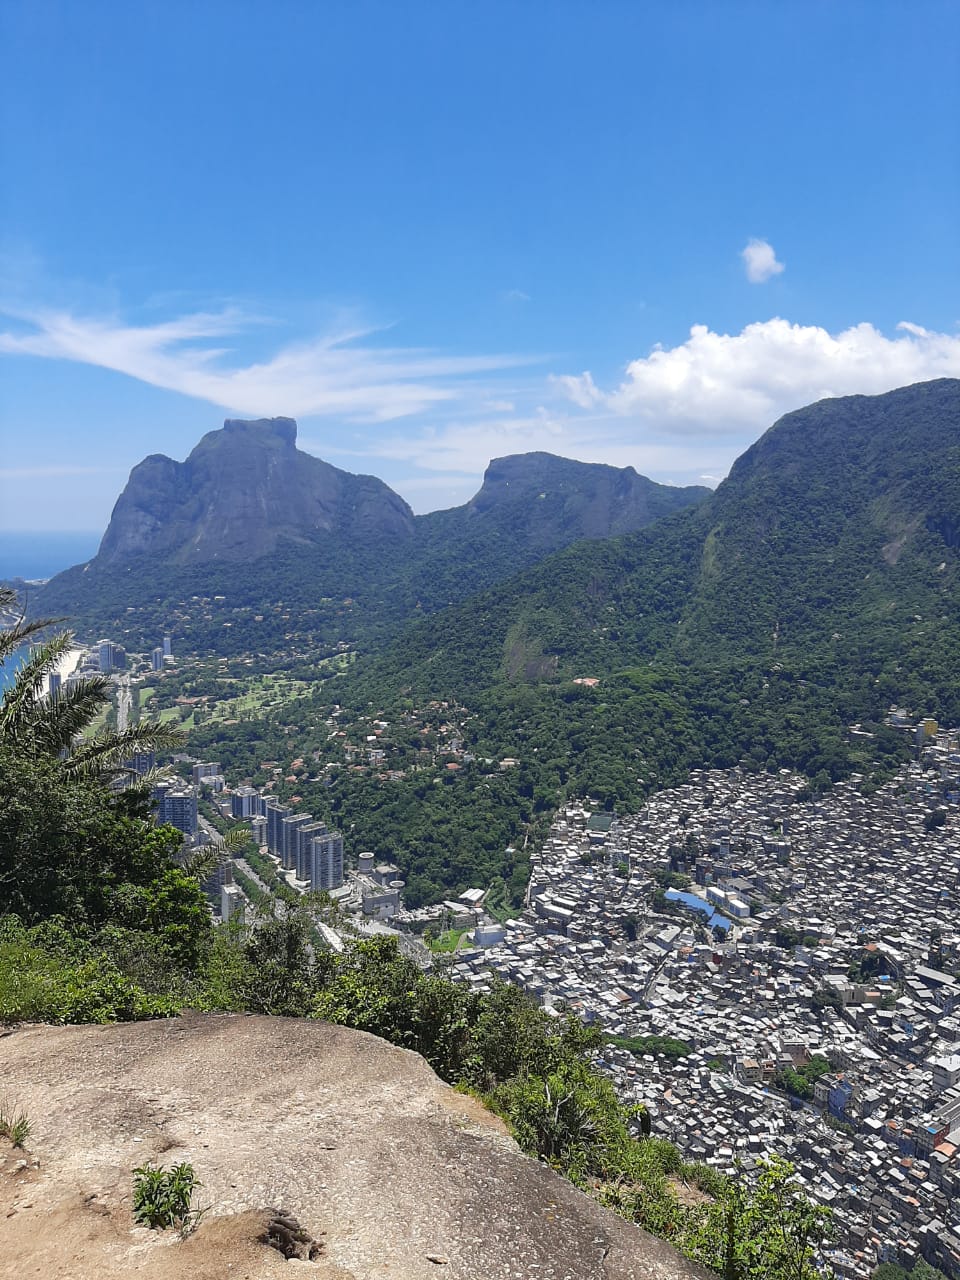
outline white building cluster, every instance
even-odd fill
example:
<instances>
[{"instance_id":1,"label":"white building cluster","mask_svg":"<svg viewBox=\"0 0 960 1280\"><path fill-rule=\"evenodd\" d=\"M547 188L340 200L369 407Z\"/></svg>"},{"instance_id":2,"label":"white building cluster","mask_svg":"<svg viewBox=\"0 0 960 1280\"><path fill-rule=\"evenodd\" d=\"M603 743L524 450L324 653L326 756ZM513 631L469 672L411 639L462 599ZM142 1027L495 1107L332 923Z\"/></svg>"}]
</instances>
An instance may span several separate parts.
<instances>
[{"instance_id":1,"label":"white building cluster","mask_svg":"<svg viewBox=\"0 0 960 1280\"><path fill-rule=\"evenodd\" d=\"M793 1161L808 1195L833 1209L839 1239L831 1261L839 1275L861 1278L888 1257L908 1266L921 1254L950 1273L960 1273L960 927L960 827L955 794L960 767L956 738L934 730L919 762L870 795L862 794L856 779L805 803L802 777L711 771L693 773L687 785L654 796L639 814L611 822L576 804L561 812L532 870L528 906L498 947L459 954L452 975L478 988L488 984L491 970L524 987L547 1008L568 1007L609 1033L601 1061L625 1099L647 1103L657 1132L677 1142L688 1158L728 1169L776 1152ZM803 1099L785 1091L806 1066L810 1074Z\"/></svg>"}]
</instances>

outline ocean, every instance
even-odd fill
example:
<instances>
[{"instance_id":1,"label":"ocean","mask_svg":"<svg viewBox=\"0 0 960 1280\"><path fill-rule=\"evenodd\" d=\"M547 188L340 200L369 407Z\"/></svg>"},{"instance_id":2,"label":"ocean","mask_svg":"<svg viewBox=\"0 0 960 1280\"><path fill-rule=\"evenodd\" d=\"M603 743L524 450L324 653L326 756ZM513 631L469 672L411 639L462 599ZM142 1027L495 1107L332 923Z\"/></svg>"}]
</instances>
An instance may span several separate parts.
<instances>
[{"instance_id":1,"label":"ocean","mask_svg":"<svg viewBox=\"0 0 960 1280\"><path fill-rule=\"evenodd\" d=\"M95 531L66 531L32 532L0 531L0 579L23 578L29 580L46 579L74 565L86 562L96 553L102 535Z\"/></svg>"},{"instance_id":2,"label":"ocean","mask_svg":"<svg viewBox=\"0 0 960 1280\"><path fill-rule=\"evenodd\" d=\"M94 531L63 531L29 532L0 531L0 581L17 578L32 580L44 580L74 565L86 562L97 552L101 534ZM12 683L16 672L29 655L26 647L12 655L5 664L0 664L0 691Z\"/></svg>"},{"instance_id":3,"label":"ocean","mask_svg":"<svg viewBox=\"0 0 960 1280\"><path fill-rule=\"evenodd\" d=\"M0 692L13 682L19 668L28 657L28 648L24 647L15 651L5 663L0 663Z\"/></svg>"}]
</instances>

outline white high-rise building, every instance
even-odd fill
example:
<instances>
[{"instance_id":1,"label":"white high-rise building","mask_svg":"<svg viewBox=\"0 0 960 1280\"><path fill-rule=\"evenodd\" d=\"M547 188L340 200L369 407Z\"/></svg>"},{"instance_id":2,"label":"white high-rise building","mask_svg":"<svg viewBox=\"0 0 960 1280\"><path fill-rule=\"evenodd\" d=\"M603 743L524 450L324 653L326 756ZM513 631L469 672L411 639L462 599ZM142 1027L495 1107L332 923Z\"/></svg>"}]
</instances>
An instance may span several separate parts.
<instances>
[{"instance_id":1,"label":"white high-rise building","mask_svg":"<svg viewBox=\"0 0 960 1280\"><path fill-rule=\"evenodd\" d=\"M328 891L342 887L343 882L343 838L339 832L325 832L313 837L310 842L310 888L315 891Z\"/></svg>"}]
</instances>

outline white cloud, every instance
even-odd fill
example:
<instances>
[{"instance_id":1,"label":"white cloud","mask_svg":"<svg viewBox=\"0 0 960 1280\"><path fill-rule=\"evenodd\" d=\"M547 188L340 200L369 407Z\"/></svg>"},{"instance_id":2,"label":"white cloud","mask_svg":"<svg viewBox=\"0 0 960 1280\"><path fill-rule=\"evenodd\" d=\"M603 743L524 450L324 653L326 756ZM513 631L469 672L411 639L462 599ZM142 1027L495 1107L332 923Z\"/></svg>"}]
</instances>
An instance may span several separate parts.
<instances>
[{"instance_id":1,"label":"white cloud","mask_svg":"<svg viewBox=\"0 0 960 1280\"><path fill-rule=\"evenodd\" d=\"M239 363L227 348L212 343L264 322L233 309L212 313L199 313L152 325L134 326L113 318L79 317L65 311L30 310L6 307L1 312L18 323L18 331L0 332L0 353L66 360L115 370L149 384L205 400L229 410L259 416L331 415L361 421L385 421L419 412L458 398L463 380L532 362L519 356L449 356L414 348L386 348L371 344L369 330L344 330L288 345L263 362Z\"/></svg>"},{"instance_id":2,"label":"white cloud","mask_svg":"<svg viewBox=\"0 0 960 1280\"><path fill-rule=\"evenodd\" d=\"M773 247L767 241L760 239L751 239L741 253L747 277L751 283L763 283L786 270L784 264L778 261Z\"/></svg>"},{"instance_id":3,"label":"white cloud","mask_svg":"<svg viewBox=\"0 0 960 1280\"><path fill-rule=\"evenodd\" d=\"M507 418L452 420L412 432L381 439L370 439L359 457L385 459L415 467L423 473L436 472L480 476L492 458L527 452L542 451L570 458L622 467L632 466L643 473L684 477L682 483L697 483L699 470L706 464L713 469L724 469L730 460L715 440L697 450L697 458L692 460L689 441L640 437L632 425L609 413L593 416L566 413L539 406L532 412ZM400 491L406 493L405 483L399 483Z\"/></svg>"},{"instance_id":4,"label":"white cloud","mask_svg":"<svg viewBox=\"0 0 960 1280\"><path fill-rule=\"evenodd\" d=\"M822 398L851 394L878 394L906 384L947 376L960 377L960 336L932 332L907 322L898 325L899 336L889 338L869 323L862 323L833 335L819 326L802 326L777 318L748 325L738 335L713 332L704 325L694 325L686 342L672 348L655 347L650 354L628 363L625 380L609 393L599 390L589 373L554 380L571 402L595 413L601 408L658 431L691 435L740 434L762 431L784 413Z\"/></svg>"}]
</instances>

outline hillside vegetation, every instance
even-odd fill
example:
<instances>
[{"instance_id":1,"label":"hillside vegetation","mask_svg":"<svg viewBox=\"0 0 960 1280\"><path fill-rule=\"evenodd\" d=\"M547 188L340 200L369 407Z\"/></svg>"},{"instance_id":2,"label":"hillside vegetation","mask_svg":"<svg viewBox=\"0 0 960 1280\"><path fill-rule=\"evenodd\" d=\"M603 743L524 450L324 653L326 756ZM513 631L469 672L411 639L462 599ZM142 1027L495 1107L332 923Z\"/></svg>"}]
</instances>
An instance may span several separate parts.
<instances>
[{"instance_id":1,"label":"hillside vegetation","mask_svg":"<svg viewBox=\"0 0 960 1280\"><path fill-rule=\"evenodd\" d=\"M182 465L157 454L134 468L95 559L67 571L30 596L33 610L67 615L90 640L106 634L135 650L151 649L161 634L172 634L177 651L199 655L259 652L286 661L348 642L372 651L411 618L457 603L572 543L640 529L707 496L708 489L660 485L633 471L535 453L493 460L478 494L462 507L414 517L403 501L379 480L345 473L295 448L296 424L286 418L253 423L228 421L223 430L207 434Z\"/></svg>"},{"instance_id":2,"label":"hillside vegetation","mask_svg":"<svg viewBox=\"0 0 960 1280\"><path fill-rule=\"evenodd\" d=\"M538 838L548 814L565 794L589 794L606 807L636 808L652 790L681 781L691 766L799 769L820 789L858 769L870 785L904 756L905 744L882 724L892 702L952 723L960 722L960 694L955 680L960 644L960 382L944 379L879 396L827 400L783 418L736 463L728 480L707 500L628 537L578 543L458 606L411 624L391 643L283 715L299 753L334 762L324 721L335 702L348 718L379 716L396 726L432 703L462 708L463 737L475 761L452 774L411 773L381 781L340 768L316 783L297 779L296 792L311 810L339 823L359 846L396 859L408 878L412 903L502 876L515 899L525 880L524 842ZM264 725L252 746L249 734L200 733L199 749L225 755L235 773L252 775L265 746L283 759L286 737ZM869 755L848 737L853 721L874 733ZM497 763L506 756L519 762L505 775Z\"/></svg>"},{"instance_id":3,"label":"hillside vegetation","mask_svg":"<svg viewBox=\"0 0 960 1280\"><path fill-rule=\"evenodd\" d=\"M365 1030L421 1054L444 1080L477 1094L508 1123L522 1148L684 1252L732 1277L814 1280L816 1248L828 1231L829 1215L793 1194L790 1167L771 1160L750 1191L706 1168L685 1165L676 1148L652 1136L645 1109L621 1106L611 1085L591 1064L602 1035L571 1016L548 1017L515 988L495 982L488 992L474 992L419 970L386 939L354 941L340 953L324 948L314 928L318 917L340 923L322 896L301 906L274 905L250 927L235 921L215 929L204 906L199 883L211 872L210 858L182 861L178 833L149 821L147 788L136 781L120 791L112 783L124 775L123 754L168 732L138 725L135 742L119 734L73 745L73 735L94 717L105 693L96 681L48 700L39 696L39 682L71 639L66 635L42 647L5 691L0 710L0 1021L105 1022L169 1016L184 1007L315 1018ZM17 626L0 634L0 660L12 654L37 628ZM681 1181L696 1184L703 1194L687 1205L676 1191Z\"/></svg>"}]
</instances>

